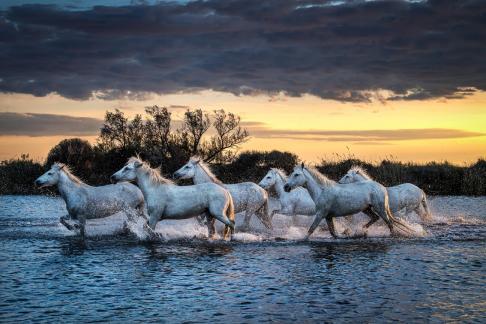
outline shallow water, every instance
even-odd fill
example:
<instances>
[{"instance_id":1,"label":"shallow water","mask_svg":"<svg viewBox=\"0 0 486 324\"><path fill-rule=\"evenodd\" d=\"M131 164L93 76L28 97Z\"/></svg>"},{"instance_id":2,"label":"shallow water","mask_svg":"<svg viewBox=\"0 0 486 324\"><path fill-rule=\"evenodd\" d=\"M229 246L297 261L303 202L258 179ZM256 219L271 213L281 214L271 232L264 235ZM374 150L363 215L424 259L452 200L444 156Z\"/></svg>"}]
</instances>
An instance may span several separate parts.
<instances>
[{"instance_id":1,"label":"shallow water","mask_svg":"<svg viewBox=\"0 0 486 324\"><path fill-rule=\"evenodd\" d=\"M341 322L358 321L379 322L395 320L406 322L440 322L449 321L484 322L486 307L486 197L436 197L429 199L435 220L423 226L427 234L408 239L388 238L387 228L373 225L368 239L330 239L327 231L319 230L310 242L300 241L312 219L301 215L296 221L297 226L290 226L290 217L276 215L274 234L268 233L254 220L254 233L237 233L233 242L204 241L206 230L192 221L164 222L156 228L168 241L140 242L135 235L114 235L122 229L123 214L89 224L87 231L90 238L84 243L58 224L58 218L65 214L64 203L58 198L38 196L0 196L0 322L37 321L90 321L199 322L203 321L222 322ZM418 221L415 217L409 217L410 225ZM362 225L355 225L352 230L357 233ZM414 224L418 232L423 228Z\"/></svg>"}]
</instances>

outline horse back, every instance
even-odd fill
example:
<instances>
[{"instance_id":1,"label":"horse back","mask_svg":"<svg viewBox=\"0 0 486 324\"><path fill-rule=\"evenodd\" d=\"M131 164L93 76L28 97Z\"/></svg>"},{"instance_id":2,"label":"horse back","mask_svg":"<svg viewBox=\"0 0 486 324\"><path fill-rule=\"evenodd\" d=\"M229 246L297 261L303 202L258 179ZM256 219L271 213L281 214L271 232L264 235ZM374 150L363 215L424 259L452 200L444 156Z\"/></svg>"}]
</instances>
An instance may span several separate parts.
<instances>
[{"instance_id":1,"label":"horse back","mask_svg":"<svg viewBox=\"0 0 486 324\"><path fill-rule=\"evenodd\" d=\"M257 205L256 207L261 207L264 202L268 199L268 195L266 191L262 188L256 184L252 182L241 182L243 183L227 184L223 185L230 193L233 199L234 204L236 213L246 210L250 205Z\"/></svg>"}]
</instances>

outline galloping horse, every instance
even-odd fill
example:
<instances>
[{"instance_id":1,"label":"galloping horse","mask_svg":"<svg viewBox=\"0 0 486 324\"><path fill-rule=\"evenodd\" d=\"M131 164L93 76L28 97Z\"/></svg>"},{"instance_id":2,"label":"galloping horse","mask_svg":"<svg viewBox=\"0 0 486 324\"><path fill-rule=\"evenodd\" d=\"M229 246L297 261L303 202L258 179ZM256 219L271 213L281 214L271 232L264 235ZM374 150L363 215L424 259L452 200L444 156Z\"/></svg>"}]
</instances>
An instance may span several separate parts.
<instances>
[{"instance_id":1,"label":"galloping horse","mask_svg":"<svg viewBox=\"0 0 486 324\"><path fill-rule=\"evenodd\" d=\"M287 215L315 215L315 204L308 192L305 188L298 187L287 193L284 189L284 185L287 180L287 176L283 170L276 168L271 168L259 183L259 186L267 190L273 188L275 189L281 206L280 210L276 210L272 211L272 217L276 213Z\"/></svg>"},{"instance_id":2,"label":"galloping horse","mask_svg":"<svg viewBox=\"0 0 486 324\"><path fill-rule=\"evenodd\" d=\"M35 180L36 186L43 187L57 185L60 193L66 204L68 215L60 218L61 223L70 230L74 230L74 227L67 222L69 218L77 221L81 236L85 237L85 225L87 219L94 219L107 217L124 210L128 208L132 208L138 211L140 215L143 215L144 209L144 198L142 192L134 185L127 182L96 187L85 184L81 180L71 173L69 167L61 163L54 163L50 170Z\"/></svg>"},{"instance_id":3,"label":"galloping horse","mask_svg":"<svg viewBox=\"0 0 486 324\"><path fill-rule=\"evenodd\" d=\"M242 229L247 230L249 227L251 217L254 213L267 228L272 229L271 217L268 214L268 196L265 190L254 183L250 182L246 182L233 184L223 184L212 172L209 166L197 157L191 157L187 163L174 173L173 177L176 179L193 179L194 184L210 183L214 183L221 186L229 191L233 200L235 207L235 213L245 212L245 216Z\"/></svg>"},{"instance_id":4,"label":"galloping horse","mask_svg":"<svg viewBox=\"0 0 486 324\"><path fill-rule=\"evenodd\" d=\"M136 157L132 157L122 169L112 175L112 179L116 181L136 181L142 192L146 201L149 218L148 225L154 231L158 221L165 219L185 219L195 217L201 214L205 214L207 218L207 222L209 237L213 238L215 234L215 218L225 224L223 236L226 240L234 230L234 212L233 201L228 191L219 185L212 183L207 183L189 186L178 186L173 184L173 182L161 176L160 172L152 168L145 162Z\"/></svg>"},{"instance_id":5,"label":"galloping horse","mask_svg":"<svg viewBox=\"0 0 486 324\"><path fill-rule=\"evenodd\" d=\"M423 220L430 220L431 214L428 207L426 195L424 191L418 187L410 183L405 183L399 185L386 188L389 196L389 204L391 212L395 215L403 211L407 213L414 211ZM358 166L353 166L338 182L341 184L346 184L361 181L373 180L364 169Z\"/></svg>"},{"instance_id":6,"label":"galloping horse","mask_svg":"<svg viewBox=\"0 0 486 324\"><path fill-rule=\"evenodd\" d=\"M388 200L388 195L385 187L374 181L365 181L348 184L338 184L320 173L316 169L305 166L303 164L295 167L287 182L284 187L287 192L296 187L306 185L311 195L316 203L316 216L313 223L308 231L307 238L313 233L322 220L325 218L330 232L333 237L337 239L337 235L333 221L333 217L342 217L361 212L366 213L371 219L364 227L365 229L369 227L380 218L384 220L392 234L396 233L395 226L407 234L411 234L413 232L410 228L400 221L394 218L389 209Z\"/></svg>"}]
</instances>

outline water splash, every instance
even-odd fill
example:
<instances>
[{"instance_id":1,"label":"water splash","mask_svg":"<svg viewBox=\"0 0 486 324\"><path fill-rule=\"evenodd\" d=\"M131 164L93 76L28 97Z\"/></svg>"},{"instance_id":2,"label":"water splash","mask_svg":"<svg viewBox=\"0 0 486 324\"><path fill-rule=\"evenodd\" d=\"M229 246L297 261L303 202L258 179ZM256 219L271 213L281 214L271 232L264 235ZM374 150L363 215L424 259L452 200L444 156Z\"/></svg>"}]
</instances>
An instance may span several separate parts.
<instances>
[{"instance_id":1,"label":"water splash","mask_svg":"<svg viewBox=\"0 0 486 324\"><path fill-rule=\"evenodd\" d=\"M485 233L483 229L486 222L486 199L482 197L433 197L429 199L432 218L424 223L416 214L401 215L400 219L413 229L413 237L426 238L453 239L472 239L484 237ZM41 212L37 209L28 207L32 204L27 198L15 197L16 201L24 202L28 208L23 213L19 214L15 204L9 209L5 209L5 217L1 223L5 230L1 230L5 235L16 236L22 235L42 237L51 236L68 236L79 235L78 231L69 231L58 222L60 216L66 213L62 199L44 197L31 199L42 199L47 212ZM267 230L256 217L252 217L249 232L240 231L244 216L240 213L236 217L236 232L233 237L233 241L245 243L280 240L299 241L304 239L315 216L298 215L293 217L285 215L276 214L273 219L273 231ZM88 237L109 236L129 233L139 241L154 240L145 227L145 219L138 216L134 210L127 210L106 218L87 221L86 231ZM170 241L175 240L207 239L207 228L198 224L193 218L185 220L163 220L157 224L155 240ZM365 231L362 226L369 220L368 216L361 214L353 215L351 220L344 218L336 218L334 222L337 230L341 237L352 239L365 237L375 238L390 237L390 232L381 220ZM311 240L332 240L324 220L311 237ZM222 240L223 224L216 222L217 235L215 240ZM3 199L15 199L7 197Z\"/></svg>"}]
</instances>

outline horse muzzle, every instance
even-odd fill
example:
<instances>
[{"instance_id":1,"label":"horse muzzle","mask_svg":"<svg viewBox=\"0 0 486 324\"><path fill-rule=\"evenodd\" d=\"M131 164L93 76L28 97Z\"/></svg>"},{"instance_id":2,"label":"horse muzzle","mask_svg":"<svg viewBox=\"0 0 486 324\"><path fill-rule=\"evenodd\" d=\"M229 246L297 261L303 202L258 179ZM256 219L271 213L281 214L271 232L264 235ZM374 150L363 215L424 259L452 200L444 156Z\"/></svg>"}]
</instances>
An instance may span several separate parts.
<instances>
[{"instance_id":1,"label":"horse muzzle","mask_svg":"<svg viewBox=\"0 0 486 324\"><path fill-rule=\"evenodd\" d=\"M284 188L285 192L290 192L291 190L291 189L290 185L286 184L285 183Z\"/></svg>"},{"instance_id":2,"label":"horse muzzle","mask_svg":"<svg viewBox=\"0 0 486 324\"><path fill-rule=\"evenodd\" d=\"M172 175L172 177L175 181L176 180L180 178L180 174L176 172Z\"/></svg>"}]
</instances>

